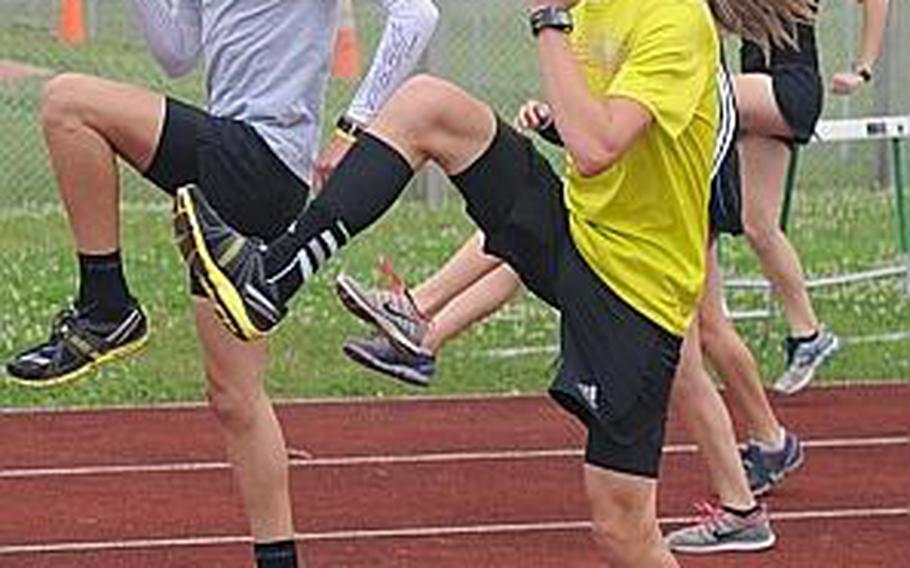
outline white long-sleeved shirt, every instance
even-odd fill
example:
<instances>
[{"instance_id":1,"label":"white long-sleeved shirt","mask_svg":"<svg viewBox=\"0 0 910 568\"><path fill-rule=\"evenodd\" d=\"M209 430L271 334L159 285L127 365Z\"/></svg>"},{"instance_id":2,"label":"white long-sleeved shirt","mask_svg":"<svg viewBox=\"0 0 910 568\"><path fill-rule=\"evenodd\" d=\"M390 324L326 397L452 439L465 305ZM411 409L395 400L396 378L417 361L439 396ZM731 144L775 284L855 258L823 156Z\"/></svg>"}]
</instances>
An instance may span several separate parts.
<instances>
[{"instance_id":1,"label":"white long-sleeved shirt","mask_svg":"<svg viewBox=\"0 0 910 568\"><path fill-rule=\"evenodd\" d=\"M168 75L179 76L191 72L201 59L204 65L208 97L207 110L213 115L241 120L250 124L284 163L302 179L309 181L319 144L319 124L340 12L340 0L133 0L135 11L152 54ZM374 0L381 3L387 14L386 27L370 69L347 114L356 120L368 123L395 89L413 71L435 28L438 13L431 0Z\"/></svg>"}]
</instances>

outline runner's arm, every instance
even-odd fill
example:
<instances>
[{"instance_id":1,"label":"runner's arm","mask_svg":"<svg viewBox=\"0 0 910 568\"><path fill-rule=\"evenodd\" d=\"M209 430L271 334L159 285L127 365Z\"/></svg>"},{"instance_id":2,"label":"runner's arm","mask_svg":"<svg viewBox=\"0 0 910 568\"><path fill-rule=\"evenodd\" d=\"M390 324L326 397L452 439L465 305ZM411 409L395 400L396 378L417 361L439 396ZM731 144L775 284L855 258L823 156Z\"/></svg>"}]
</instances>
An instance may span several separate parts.
<instances>
[{"instance_id":1,"label":"runner's arm","mask_svg":"<svg viewBox=\"0 0 910 568\"><path fill-rule=\"evenodd\" d=\"M888 0L861 0L863 7L863 23L860 44L860 52L857 58L857 69L864 69L872 70L881 53L883 45L888 7Z\"/></svg>"},{"instance_id":2,"label":"runner's arm","mask_svg":"<svg viewBox=\"0 0 910 568\"><path fill-rule=\"evenodd\" d=\"M881 53L883 45L888 7L888 0L858 0L862 4L863 18L862 30L859 45L859 51L852 69L836 73L831 77L831 88L834 93L840 95L850 95L872 78L874 67Z\"/></svg>"},{"instance_id":3,"label":"runner's arm","mask_svg":"<svg viewBox=\"0 0 910 568\"><path fill-rule=\"evenodd\" d=\"M199 1L189 0L132 0L137 19L142 29L150 51L155 59L168 75L174 77L188 74L195 67L201 52L201 10Z\"/></svg>"},{"instance_id":4,"label":"runner's arm","mask_svg":"<svg viewBox=\"0 0 910 568\"><path fill-rule=\"evenodd\" d=\"M366 125L372 120L397 87L412 73L434 32L440 13L432 0L373 0L379 3L387 15L385 28L372 62L369 72L361 84L346 114L347 118L361 125Z\"/></svg>"},{"instance_id":5,"label":"runner's arm","mask_svg":"<svg viewBox=\"0 0 910 568\"><path fill-rule=\"evenodd\" d=\"M592 177L604 172L624 154L653 121L653 117L645 107L632 99L618 97L599 100L590 94L582 68L571 47L566 33L549 29L541 32L538 37L541 73L545 92L554 117L556 126L566 150L581 175Z\"/></svg>"}]
</instances>

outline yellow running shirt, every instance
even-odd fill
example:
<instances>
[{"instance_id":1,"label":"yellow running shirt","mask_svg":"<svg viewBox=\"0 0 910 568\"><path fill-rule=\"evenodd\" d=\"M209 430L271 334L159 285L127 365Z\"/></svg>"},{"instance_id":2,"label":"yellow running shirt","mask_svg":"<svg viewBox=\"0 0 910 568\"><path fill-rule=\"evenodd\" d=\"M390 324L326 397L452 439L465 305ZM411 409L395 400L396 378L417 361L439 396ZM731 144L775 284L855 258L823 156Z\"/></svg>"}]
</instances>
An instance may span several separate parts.
<instances>
[{"instance_id":1,"label":"yellow running shirt","mask_svg":"<svg viewBox=\"0 0 910 568\"><path fill-rule=\"evenodd\" d=\"M654 122L622 157L603 174L584 179L569 161L566 199L573 241L590 266L624 301L669 332L682 336L692 318L703 286L708 222L709 180L718 112L716 86L719 46L713 21L705 0L585 0L574 9L573 47L584 67L590 93L599 98L624 97L636 101L652 114Z\"/></svg>"}]
</instances>

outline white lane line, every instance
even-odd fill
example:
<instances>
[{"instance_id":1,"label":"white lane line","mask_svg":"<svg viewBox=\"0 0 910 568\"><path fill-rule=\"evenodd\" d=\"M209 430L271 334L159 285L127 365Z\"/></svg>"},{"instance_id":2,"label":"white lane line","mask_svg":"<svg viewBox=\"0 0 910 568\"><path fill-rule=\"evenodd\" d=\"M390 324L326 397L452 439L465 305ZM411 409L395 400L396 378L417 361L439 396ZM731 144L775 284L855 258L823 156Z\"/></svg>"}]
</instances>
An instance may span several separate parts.
<instances>
[{"instance_id":1,"label":"white lane line","mask_svg":"<svg viewBox=\"0 0 910 568\"><path fill-rule=\"evenodd\" d=\"M494 359L508 359L544 355L555 355L558 351L558 345L546 344L548 345L535 345L490 349L480 352L483 356ZM880 343L891 343L907 341L910 337L910 331L899 331L890 333L859 336L848 336L841 339L843 345L860 345ZM768 312L764 310L757 311L737 312L731 314L733 320L748 319L758 319L767 317ZM871 385L878 385L880 381L872 380ZM865 382L861 382L857 386L865 385ZM824 388L823 384L816 387Z\"/></svg>"},{"instance_id":2,"label":"white lane line","mask_svg":"<svg viewBox=\"0 0 910 568\"><path fill-rule=\"evenodd\" d=\"M532 523L488 524L462 526L410 527L391 529L373 529L302 533L296 534L296 539L303 542L406 538L443 537L541 532L555 532L589 530L592 524L586 520L561 521ZM249 536L220 536L102 541L65 542L0 546L0 556L34 554L99 552L135 549L185 548L189 547L220 546L250 543ZM774 522L799 522L823 520L887 519L910 516L910 508L856 508L855 509L790 511L774 513L770 516ZM677 516L658 519L662 525L676 525L696 522L698 518L689 516Z\"/></svg>"},{"instance_id":3,"label":"white lane line","mask_svg":"<svg viewBox=\"0 0 910 568\"><path fill-rule=\"evenodd\" d=\"M373 466L481 461L510 461L542 459L576 458L583 455L583 450L576 448L559 448L555 449L424 453L408 455L374 455L331 457L300 459L302 453L292 453L291 467L298 468ZM231 466L224 462L179 462L155 464L106 465L48 468L12 468L0 469L0 480L29 479L47 477L71 477L104 475L174 473L184 473L227 470ZM855 438L809 440L804 442L804 447L811 449L837 449L893 447L906 446L910 450L910 436L894 436L889 437ZM697 452L697 446L689 444L666 446L664 454L691 454Z\"/></svg>"}]
</instances>

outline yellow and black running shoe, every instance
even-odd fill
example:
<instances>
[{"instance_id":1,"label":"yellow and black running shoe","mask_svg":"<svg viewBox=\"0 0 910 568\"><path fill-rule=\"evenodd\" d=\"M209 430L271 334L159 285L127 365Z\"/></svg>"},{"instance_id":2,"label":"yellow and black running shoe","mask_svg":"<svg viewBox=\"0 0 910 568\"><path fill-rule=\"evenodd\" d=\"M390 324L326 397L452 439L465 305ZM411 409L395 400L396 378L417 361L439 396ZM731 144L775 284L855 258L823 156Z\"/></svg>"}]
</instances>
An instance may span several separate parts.
<instances>
[{"instance_id":1,"label":"yellow and black running shoe","mask_svg":"<svg viewBox=\"0 0 910 568\"><path fill-rule=\"evenodd\" d=\"M96 322L73 307L61 311L54 320L49 340L17 355L6 366L7 371L13 381L21 385L38 388L58 385L72 381L90 372L100 365L132 354L140 350L148 340L148 325L147 318L138 304L134 304L118 322Z\"/></svg>"},{"instance_id":2,"label":"yellow and black running shoe","mask_svg":"<svg viewBox=\"0 0 910 568\"><path fill-rule=\"evenodd\" d=\"M224 324L235 336L246 341L264 337L283 319L288 310L277 294L276 286L267 282L264 267L265 246L259 239L246 237L230 227L211 207L198 187L190 185L179 189L175 200L174 229L181 253L188 266L199 279L208 296L214 301L217 313Z\"/></svg>"}]
</instances>

